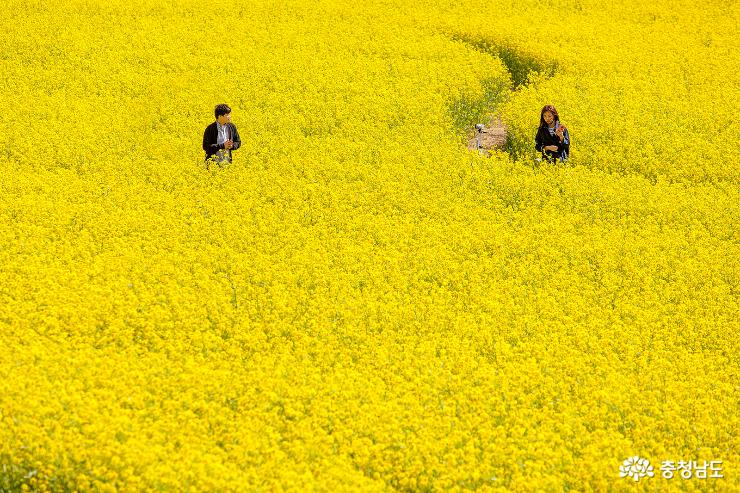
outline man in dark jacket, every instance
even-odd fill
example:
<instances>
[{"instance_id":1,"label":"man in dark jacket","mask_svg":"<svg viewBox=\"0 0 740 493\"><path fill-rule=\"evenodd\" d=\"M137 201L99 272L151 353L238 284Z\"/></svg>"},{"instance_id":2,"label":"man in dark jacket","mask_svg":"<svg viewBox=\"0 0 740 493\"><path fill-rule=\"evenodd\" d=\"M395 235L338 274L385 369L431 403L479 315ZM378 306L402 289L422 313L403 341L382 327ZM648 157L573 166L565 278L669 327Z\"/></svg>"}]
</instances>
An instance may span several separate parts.
<instances>
[{"instance_id":1,"label":"man in dark jacket","mask_svg":"<svg viewBox=\"0 0 740 493\"><path fill-rule=\"evenodd\" d=\"M216 121L209 125L205 130L203 137L203 149L206 154L205 159L215 161L220 166L224 163L231 163L232 159L232 151L238 149L241 145L241 141L236 127L231 121L231 108L225 104L220 104L215 107L215 113Z\"/></svg>"}]
</instances>

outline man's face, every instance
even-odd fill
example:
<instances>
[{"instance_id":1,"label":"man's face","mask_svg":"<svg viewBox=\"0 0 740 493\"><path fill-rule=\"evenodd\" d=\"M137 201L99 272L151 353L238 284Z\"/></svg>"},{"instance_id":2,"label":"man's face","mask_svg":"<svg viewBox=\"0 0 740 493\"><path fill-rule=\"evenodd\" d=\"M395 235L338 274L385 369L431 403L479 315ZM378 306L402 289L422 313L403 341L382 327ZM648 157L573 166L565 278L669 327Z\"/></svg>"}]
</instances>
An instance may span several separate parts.
<instances>
[{"instance_id":1,"label":"man's face","mask_svg":"<svg viewBox=\"0 0 740 493\"><path fill-rule=\"evenodd\" d=\"M227 124L225 123L231 122L231 113L230 113L223 115L219 115L219 117L217 119L218 123L220 123L222 125Z\"/></svg>"}]
</instances>

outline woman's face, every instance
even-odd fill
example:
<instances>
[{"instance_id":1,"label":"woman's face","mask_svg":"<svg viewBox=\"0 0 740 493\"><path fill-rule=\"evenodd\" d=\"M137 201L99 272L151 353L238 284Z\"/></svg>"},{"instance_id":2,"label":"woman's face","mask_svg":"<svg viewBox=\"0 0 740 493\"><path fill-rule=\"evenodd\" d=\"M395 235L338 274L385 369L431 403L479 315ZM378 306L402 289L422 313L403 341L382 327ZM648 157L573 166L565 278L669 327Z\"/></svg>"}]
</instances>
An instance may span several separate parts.
<instances>
[{"instance_id":1,"label":"woman's face","mask_svg":"<svg viewBox=\"0 0 740 493\"><path fill-rule=\"evenodd\" d=\"M552 126L552 125L554 121L554 116L552 112L548 111L544 112L543 117L543 118L545 122L546 122L548 126Z\"/></svg>"}]
</instances>

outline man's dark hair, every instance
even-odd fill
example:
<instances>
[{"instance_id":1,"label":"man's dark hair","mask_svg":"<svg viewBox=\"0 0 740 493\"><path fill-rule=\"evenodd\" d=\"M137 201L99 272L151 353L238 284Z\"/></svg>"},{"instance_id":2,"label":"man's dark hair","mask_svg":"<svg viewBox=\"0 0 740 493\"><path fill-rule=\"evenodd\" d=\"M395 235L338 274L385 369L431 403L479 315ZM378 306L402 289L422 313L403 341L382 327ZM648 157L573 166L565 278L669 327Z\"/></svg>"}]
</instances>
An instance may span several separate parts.
<instances>
[{"instance_id":1,"label":"man's dark hair","mask_svg":"<svg viewBox=\"0 0 740 493\"><path fill-rule=\"evenodd\" d=\"M218 104L215 108L215 116L217 120L219 116L224 115L231 113L231 109L228 105L224 104Z\"/></svg>"}]
</instances>

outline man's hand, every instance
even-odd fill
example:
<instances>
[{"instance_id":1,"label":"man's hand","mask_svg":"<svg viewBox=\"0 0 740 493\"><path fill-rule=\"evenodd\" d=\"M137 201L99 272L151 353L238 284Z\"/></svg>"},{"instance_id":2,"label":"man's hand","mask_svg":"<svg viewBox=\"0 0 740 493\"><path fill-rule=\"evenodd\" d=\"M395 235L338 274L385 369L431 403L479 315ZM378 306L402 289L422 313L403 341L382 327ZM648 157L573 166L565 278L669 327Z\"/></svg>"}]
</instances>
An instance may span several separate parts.
<instances>
[{"instance_id":1,"label":"man's hand","mask_svg":"<svg viewBox=\"0 0 740 493\"><path fill-rule=\"evenodd\" d=\"M232 149L233 145L233 141L229 139L230 140L225 141L224 144L224 148L227 149Z\"/></svg>"}]
</instances>

